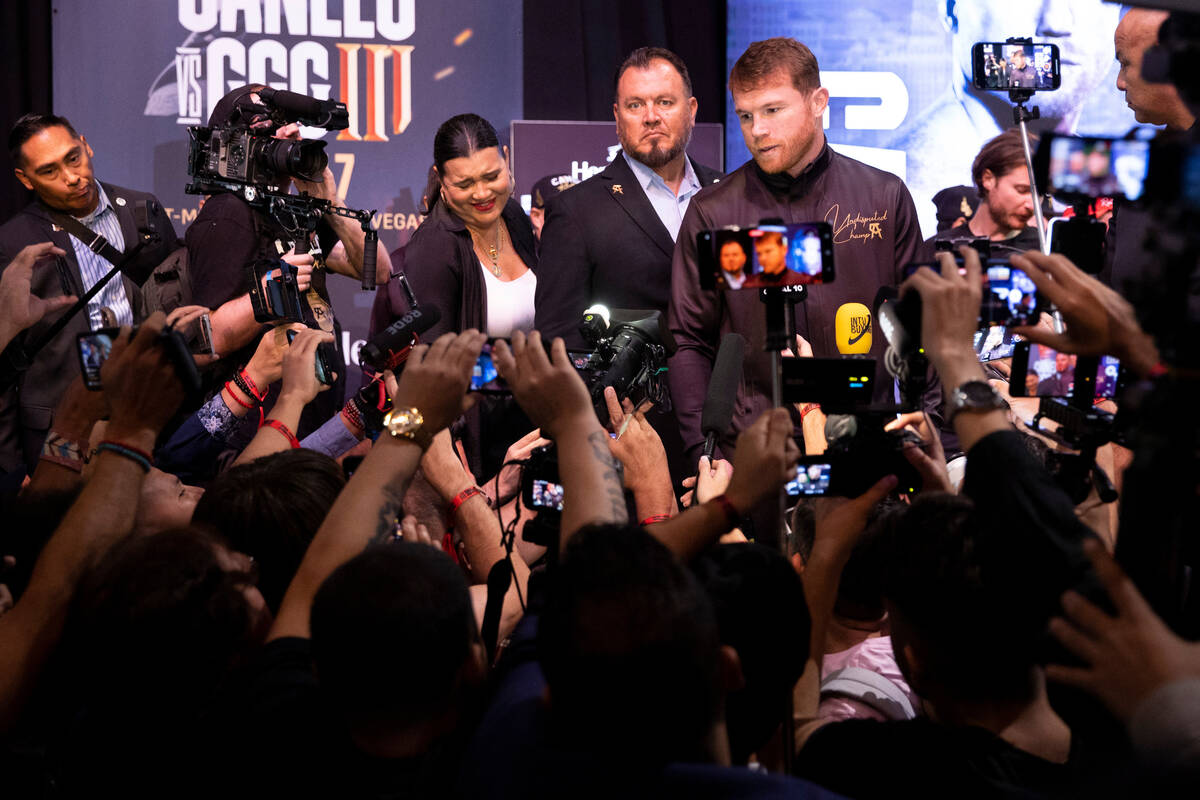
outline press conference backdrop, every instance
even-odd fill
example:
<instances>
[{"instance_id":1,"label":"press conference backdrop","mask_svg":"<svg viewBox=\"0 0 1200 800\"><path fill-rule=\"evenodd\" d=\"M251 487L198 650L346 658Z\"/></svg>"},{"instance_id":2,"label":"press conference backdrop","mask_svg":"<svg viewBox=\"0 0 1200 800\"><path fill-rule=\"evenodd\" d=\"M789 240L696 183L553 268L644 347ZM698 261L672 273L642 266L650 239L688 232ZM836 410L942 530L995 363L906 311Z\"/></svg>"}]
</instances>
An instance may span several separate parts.
<instances>
[{"instance_id":1,"label":"press conference backdrop","mask_svg":"<svg viewBox=\"0 0 1200 800\"><path fill-rule=\"evenodd\" d=\"M969 0L861 0L833 5L816 0L728 0L727 65L730 69L751 42L775 36L792 36L809 46L819 62L822 84L830 90L830 106L824 121L826 136L835 149L904 178L913 194L925 238L936 232L932 196L943 187L971 184L970 163L984 142L1014 122L1007 96L995 92L981 107L964 97L963 85L970 82L970 47L976 41L1003 41L1010 37L1026 36L1061 47L1062 89L1037 95L1032 102L1048 120L1033 125L1090 135L1122 135L1137 123L1117 89L1113 36L1121 6L1099 0ZM749 158L731 101L726 104L726 165L731 171Z\"/></svg>"},{"instance_id":2,"label":"press conference backdrop","mask_svg":"<svg viewBox=\"0 0 1200 800\"><path fill-rule=\"evenodd\" d=\"M205 124L215 103L230 89L253 81L324 99L333 96L348 104L350 128L324 135L333 174L350 207L378 210L373 222L389 251L405 242L420 221L418 206L432 158L432 140L438 126L452 115L470 111L488 118L505 136L509 121L522 115L521 0L133 0L62 0L54 4L54 110L68 117L93 148L96 178L154 192L167 208L180 235L198 213L199 197L185 194L188 125ZM332 275L328 285L344 330L343 348L354 365L375 294L359 291L354 280ZM357 369L350 369L351 388L357 384Z\"/></svg>"}]
</instances>

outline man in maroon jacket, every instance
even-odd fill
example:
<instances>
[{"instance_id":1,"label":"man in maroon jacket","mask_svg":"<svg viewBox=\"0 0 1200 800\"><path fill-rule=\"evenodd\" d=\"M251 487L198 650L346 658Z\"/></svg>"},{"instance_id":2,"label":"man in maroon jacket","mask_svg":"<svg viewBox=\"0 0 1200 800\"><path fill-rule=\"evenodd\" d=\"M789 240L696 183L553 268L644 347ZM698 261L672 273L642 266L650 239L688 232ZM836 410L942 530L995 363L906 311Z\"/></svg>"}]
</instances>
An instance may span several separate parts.
<instances>
[{"instance_id":1,"label":"man in maroon jacket","mask_svg":"<svg viewBox=\"0 0 1200 800\"><path fill-rule=\"evenodd\" d=\"M796 329L811 345L816 357L835 357L834 318L840 304L856 302L870 306L880 285L899 285L902 266L912 260L922 239L910 193L899 178L834 152L825 141L821 123L830 94L820 86L817 60L807 47L791 38L774 38L752 44L732 68L729 85L745 141L754 158L717 184L699 192L688 207L674 252L669 322L679 348L669 365L669 384L687 451L695 458L704 438L698 425L717 345L724 332L737 331L749 339L730 442L770 405L771 361L763 349L766 331L765 309L758 292L700 289L696 244L697 232L727 225L753 225L768 217L791 223L826 221L832 226L837 277L834 283L810 287L807 301L794 307ZM869 355L878 359L876 400L890 400L892 383L882 367L883 339L876 335Z\"/></svg>"}]
</instances>

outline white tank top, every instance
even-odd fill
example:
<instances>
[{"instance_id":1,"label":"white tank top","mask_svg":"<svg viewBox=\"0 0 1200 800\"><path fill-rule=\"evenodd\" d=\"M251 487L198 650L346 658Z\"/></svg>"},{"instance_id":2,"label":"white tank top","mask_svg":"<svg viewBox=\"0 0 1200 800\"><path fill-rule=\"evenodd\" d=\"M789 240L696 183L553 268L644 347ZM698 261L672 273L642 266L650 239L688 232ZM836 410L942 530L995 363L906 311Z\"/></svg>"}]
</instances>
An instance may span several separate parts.
<instances>
[{"instance_id":1,"label":"white tank top","mask_svg":"<svg viewBox=\"0 0 1200 800\"><path fill-rule=\"evenodd\" d=\"M509 338L514 330L531 331L534 325L534 300L536 285L536 275L531 269L515 280L502 281L480 262L480 267L484 276L487 306L486 334L492 338Z\"/></svg>"}]
</instances>

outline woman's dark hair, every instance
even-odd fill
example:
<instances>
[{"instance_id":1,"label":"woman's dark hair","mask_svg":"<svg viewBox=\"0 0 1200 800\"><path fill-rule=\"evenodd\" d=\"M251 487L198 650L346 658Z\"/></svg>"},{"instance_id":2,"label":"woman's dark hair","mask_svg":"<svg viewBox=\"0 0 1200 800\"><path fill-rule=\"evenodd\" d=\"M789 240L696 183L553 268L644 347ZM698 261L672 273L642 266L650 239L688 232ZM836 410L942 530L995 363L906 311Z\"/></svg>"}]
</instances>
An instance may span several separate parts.
<instances>
[{"instance_id":1,"label":"woman's dark hair","mask_svg":"<svg viewBox=\"0 0 1200 800\"><path fill-rule=\"evenodd\" d=\"M493 126L485 119L474 113L467 113L454 116L442 124L435 135L433 153L433 166L436 171L431 170L424 197L428 209L431 210L440 197L440 177L446 162L455 158L468 157L473 153L491 147L499 147L499 138Z\"/></svg>"}]
</instances>

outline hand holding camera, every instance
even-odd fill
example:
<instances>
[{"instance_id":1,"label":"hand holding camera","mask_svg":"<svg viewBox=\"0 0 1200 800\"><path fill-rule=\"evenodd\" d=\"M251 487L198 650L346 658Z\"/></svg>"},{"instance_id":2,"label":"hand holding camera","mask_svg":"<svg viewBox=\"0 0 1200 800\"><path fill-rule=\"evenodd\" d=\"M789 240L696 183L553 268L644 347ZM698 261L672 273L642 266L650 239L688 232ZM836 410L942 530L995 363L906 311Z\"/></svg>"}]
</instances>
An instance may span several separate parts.
<instances>
[{"instance_id":1,"label":"hand holding camera","mask_svg":"<svg viewBox=\"0 0 1200 800\"><path fill-rule=\"evenodd\" d=\"M1083 355L1116 355L1125 365L1146 376L1159 358L1152 338L1141 329L1130 303L1094 277L1084 273L1063 255L1045 255L1031 251L1022 255L1013 255L1012 262L1026 271L1042 293L1057 306L1066 322L1066 332L1058 333L1037 327L1016 328L1015 332L1036 343L1047 345L1058 351Z\"/></svg>"},{"instance_id":2,"label":"hand holding camera","mask_svg":"<svg viewBox=\"0 0 1200 800\"><path fill-rule=\"evenodd\" d=\"M568 357L563 340L556 338L551 348L551 355L547 356L540 334L535 330L528 335L516 330L510 346L502 341L496 343L494 353L497 368L505 379L520 406L550 439L557 439L563 431L575 426L582 430L592 427L600 428L587 387Z\"/></svg>"},{"instance_id":3,"label":"hand holding camera","mask_svg":"<svg viewBox=\"0 0 1200 800\"><path fill-rule=\"evenodd\" d=\"M286 399L299 401L301 405L306 405L330 386L318 379L317 364L318 347L322 343L332 343L333 335L319 330L304 328L295 335L282 359L282 372L283 384L280 396L280 403Z\"/></svg>"},{"instance_id":4,"label":"hand holding camera","mask_svg":"<svg viewBox=\"0 0 1200 800\"><path fill-rule=\"evenodd\" d=\"M972 343L979 321L978 311L982 295L982 270L978 253L971 247L960 248L965 274L961 274L952 255L944 252L936 254L942 270L939 274L928 268L918 269L901 287L902 296L910 291L918 291L922 301L921 340L930 361L941 376L947 387L954 387L967 380L982 379L983 374Z\"/></svg>"},{"instance_id":5,"label":"hand holding camera","mask_svg":"<svg viewBox=\"0 0 1200 800\"><path fill-rule=\"evenodd\" d=\"M460 334L448 333L441 336L430 345L415 346L391 396L393 409L417 408L423 419L421 429L433 434L444 428L473 405L475 399L466 393L473 367L487 337L472 328Z\"/></svg>"},{"instance_id":6,"label":"hand holding camera","mask_svg":"<svg viewBox=\"0 0 1200 800\"><path fill-rule=\"evenodd\" d=\"M111 412L107 433L108 438L145 446L148 450L153 445L154 439L174 414L184 398L184 388L178 376L176 366L161 335L164 330L165 316L157 311L141 325L134 336L126 326L114 340L111 354L101 368L102 381Z\"/></svg>"},{"instance_id":7,"label":"hand holding camera","mask_svg":"<svg viewBox=\"0 0 1200 800\"><path fill-rule=\"evenodd\" d=\"M786 408L776 408L764 412L753 424L738 437L732 478L724 494L738 511L745 513L766 498L775 496L783 485L792 478L800 452L792 436L793 427L790 415Z\"/></svg>"},{"instance_id":8,"label":"hand holding camera","mask_svg":"<svg viewBox=\"0 0 1200 800\"><path fill-rule=\"evenodd\" d=\"M4 348L16 334L40 321L47 313L69 307L77 300L72 296L63 296L47 299L38 298L32 294L31 284L33 269L37 263L55 256L64 256L65 252L48 241L23 248L0 275L0 349Z\"/></svg>"}]
</instances>

